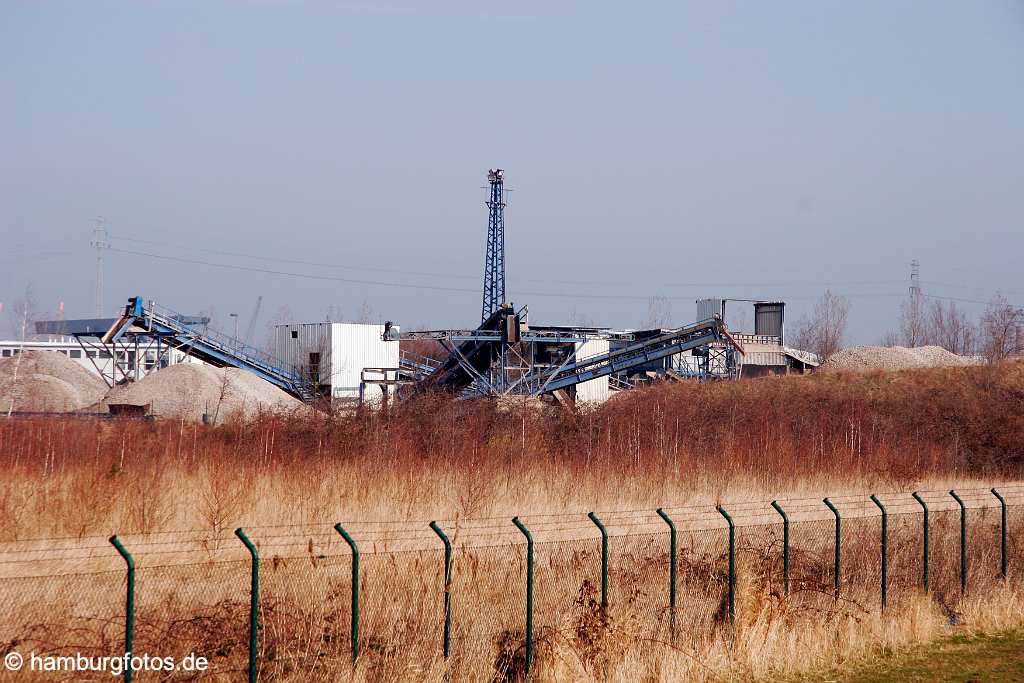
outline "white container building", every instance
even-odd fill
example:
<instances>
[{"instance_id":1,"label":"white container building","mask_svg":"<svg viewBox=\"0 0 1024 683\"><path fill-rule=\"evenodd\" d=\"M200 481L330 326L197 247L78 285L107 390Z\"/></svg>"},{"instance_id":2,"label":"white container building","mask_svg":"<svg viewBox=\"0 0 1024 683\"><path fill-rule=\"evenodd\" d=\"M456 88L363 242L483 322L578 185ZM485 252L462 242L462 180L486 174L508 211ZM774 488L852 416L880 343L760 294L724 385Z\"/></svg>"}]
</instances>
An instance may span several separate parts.
<instances>
[{"instance_id":1,"label":"white container building","mask_svg":"<svg viewBox=\"0 0 1024 683\"><path fill-rule=\"evenodd\" d=\"M399 365L399 342L383 342L384 325L330 322L289 324L275 326L275 356L285 363L294 367L310 378L323 394L342 401L359 400L362 370L369 368L382 368L397 369Z\"/></svg>"},{"instance_id":2,"label":"white container building","mask_svg":"<svg viewBox=\"0 0 1024 683\"><path fill-rule=\"evenodd\" d=\"M116 370L113 356L109 348L88 344L80 344L74 338L65 337L46 340L0 340L0 358L12 358L25 351L46 351L60 353L90 371L108 380L122 378L125 372L133 379L138 379L159 367L164 367L181 363L203 363L184 352L165 346L159 350L156 342L151 340L139 345L137 354L134 348L117 348L115 352L120 370Z\"/></svg>"}]
</instances>

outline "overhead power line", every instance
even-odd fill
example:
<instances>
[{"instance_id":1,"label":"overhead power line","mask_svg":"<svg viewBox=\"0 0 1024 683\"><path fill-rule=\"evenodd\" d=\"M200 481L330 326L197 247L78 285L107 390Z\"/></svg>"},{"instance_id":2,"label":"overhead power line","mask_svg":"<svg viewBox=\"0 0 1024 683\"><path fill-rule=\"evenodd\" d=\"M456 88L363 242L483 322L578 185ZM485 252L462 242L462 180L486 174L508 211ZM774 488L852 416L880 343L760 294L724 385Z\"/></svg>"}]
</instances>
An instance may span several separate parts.
<instances>
[{"instance_id":1,"label":"overhead power line","mask_svg":"<svg viewBox=\"0 0 1024 683\"><path fill-rule=\"evenodd\" d=\"M716 282L674 282L593 280L534 278L517 278L509 276L518 282L530 283L567 284L590 286L647 286L665 288L755 287L850 286L903 284L904 280L803 281L747 282L724 281ZM198 247L110 234L108 238L183 250L257 260L342 270L351 270L431 277L478 281L479 277L456 274L338 263L331 263Z\"/></svg>"},{"instance_id":2,"label":"overhead power line","mask_svg":"<svg viewBox=\"0 0 1024 683\"><path fill-rule=\"evenodd\" d=\"M933 281L922 281L923 284L956 289L962 289L995 294L1001 294L1006 295L1010 294L1019 295L1024 295L1024 291L1003 289L996 289L980 287L969 285L956 284Z\"/></svg>"},{"instance_id":3,"label":"overhead power line","mask_svg":"<svg viewBox=\"0 0 1024 683\"><path fill-rule=\"evenodd\" d=\"M107 250L131 255L203 266L295 278L404 289L427 290L479 294L479 288L425 283L409 283L337 276L228 263L108 246ZM903 284L903 280L751 282L703 282L681 283L622 282L544 279L524 279L520 282L579 285L584 286L642 286L660 289L687 287L697 291L683 296L660 296L673 301L691 301L697 296L705 295L709 289L721 287L834 287ZM453 274L330 263L188 246L121 235L108 235L108 239L120 240L184 250L265 261L334 269L446 278L477 281L476 277ZM510 285L513 295L520 296L569 299L648 301L660 295L644 294L595 293L522 290ZM849 299L901 298L906 296L905 292L837 292ZM984 305L989 301L921 293L924 298ZM783 295L776 291L771 296L791 300L809 300L818 298L819 294L795 294ZM921 281L925 284L967 289L981 289L965 285ZM746 298L750 297L730 296L724 298ZM1014 293L1007 290L997 290L1006 293Z\"/></svg>"},{"instance_id":4,"label":"overhead power line","mask_svg":"<svg viewBox=\"0 0 1024 683\"><path fill-rule=\"evenodd\" d=\"M280 270L260 267L216 262L162 254L110 247L109 251L131 255L218 268L313 280L377 286L404 289L441 291L478 294L477 288L456 287L419 283L401 283L383 280L374 280ZM515 290L516 296L603 300L621 300L648 301L653 297L649 295L603 294L568 292ZM845 296L852 298L901 297L903 293L852 293ZM817 295L791 295L788 299L814 299ZM693 294L688 296L662 297L673 300L693 300Z\"/></svg>"},{"instance_id":5,"label":"overhead power line","mask_svg":"<svg viewBox=\"0 0 1024 683\"><path fill-rule=\"evenodd\" d=\"M928 299L940 300L964 303L968 303L986 305L991 302L986 301L962 298L941 296L925 294L920 295Z\"/></svg>"}]
</instances>

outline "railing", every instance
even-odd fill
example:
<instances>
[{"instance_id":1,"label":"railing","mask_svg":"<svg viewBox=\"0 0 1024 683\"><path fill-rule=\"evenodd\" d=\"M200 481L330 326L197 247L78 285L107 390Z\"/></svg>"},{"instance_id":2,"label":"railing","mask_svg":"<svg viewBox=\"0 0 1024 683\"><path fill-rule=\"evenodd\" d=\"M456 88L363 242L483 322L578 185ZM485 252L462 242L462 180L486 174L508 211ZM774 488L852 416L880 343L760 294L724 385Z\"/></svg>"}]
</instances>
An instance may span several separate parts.
<instances>
[{"instance_id":1,"label":"railing","mask_svg":"<svg viewBox=\"0 0 1024 683\"><path fill-rule=\"evenodd\" d=\"M429 373L434 371L443 364L443 362L433 358L410 352L405 350L401 350L399 362L400 366L407 366L411 368Z\"/></svg>"},{"instance_id":2,"label":"railing","mask_svg":"<svg viewBox=\"0 0 1024 683\"><path fill-rule=\"evenodd\" d=\"M742 344L780 345L781 341L780 337L772 335L762 335L739 333L732 332L731 335L736 341Z\"/></svg>"},{"instance_id":3,"label":"railing","mask_svg":"<svg viewBox=\"0 0 1024 683\"><path fill-rule=\"evenodd\" d=\"M618 377L614 375L609 375L609 388L616 391L623 391L633 389L634 385L627 380Z\"/></svg>"},{"instance_id":4,"label":"railing","mask_svg":"<svg viewBox=\"0 0 1024 683\"><path fill-rule=\"evenodd\" d=\"M995 487L818 497L635 509L415 522L371 520L273 526L117 535L116 550L102 537L25 540L0 544L0 638L23 652L115 654L126 640L134 653L183 658L190 650L211 658L211 672L294 677L357 660L361 665L421 672L439 666L457 679L506 677L515 661L529 662L534 640L563 632L599 636L604 630L697 653L730 634L733 620L750 624L767 617L795 628L813 628L824 620L861 621L866 614L910 612L931 598L954 616L965 599L1020 583L1024 559L1018 555L1024 535L1024 484Z\"/></svg>"},{"instance_id":5,"label":"railing","mask_svg":"<svg viewBox=\"0 0 1024 683\"><path fill-rule=\"evenodd\" d=\"M278 358L262 350L247 344L236 338L218 331L206 325L192 325L185 322L180 314L153 301L145 303L142 317L173 331L181 338L178 343L186 347L202 344L240 362L257 368L293 386L298 391L312 395L312 383L304 376L301 367L283 362Z\"/></svg>"},{"instance_id":6,"label":"railing","mask_svg":"<svg viewBox=\"0 0 1024 683\"><path fill-rule=\"evenodd\" d=\"M260 365L278 374L287 376L300 377L301 375L297 366L285 363L271 354L256 347L248 345L241 340L216 330L206 325L192 325L182 322L180 314L155 302L149 301L144 308L144 317L148 317L171 329L190 336L194 339L254 365Z\"/></svg>"}]
</instances>

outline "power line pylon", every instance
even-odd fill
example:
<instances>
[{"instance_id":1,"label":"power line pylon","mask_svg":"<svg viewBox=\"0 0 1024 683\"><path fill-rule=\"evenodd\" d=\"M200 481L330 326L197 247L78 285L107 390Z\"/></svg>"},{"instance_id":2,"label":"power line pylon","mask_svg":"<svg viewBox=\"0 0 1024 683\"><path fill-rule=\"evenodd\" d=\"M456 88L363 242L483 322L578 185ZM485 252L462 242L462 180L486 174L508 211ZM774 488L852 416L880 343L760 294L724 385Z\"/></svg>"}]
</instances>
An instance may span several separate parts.
<instances>
[{"instance_id":1,"label":"power line pylon","mask_svg":"<svg viewBox=\"0 0 1024 683\"><path fill-rule=\"evenodd\" d=\"M484 274L482 309L482 321L486 320L505 302L504 206L505 207L503 180L504 170L491 168L488 172L489 198L486 204L489 210L488 219L488 232Z\"/></svg>"},{"instance_id":2,"label":"power line pylon","mask_svg":"<svg viewBox=\"0 0 1024 683\"><path fill-rule=\"evenodd\" d=\"M917 304L921 295L920 278L920 264L918 260L914 258L911 262L910 295L910 296L914 304Z\"/></svg>"},{"instance_id":3,"label":"power line pylon","mask_svg":"<svg viewBox=\"0 0 1024 683\"><path fill-rule=\"evenodd\" d=\"M94 234L92 245L96 250L96 271L95 294L96 318L103 318L103 293L104 288L103 277L103 249L109 247L107 240L107 232L102 215L95 220L94 229Z\"/></svg>"}]
</instances>

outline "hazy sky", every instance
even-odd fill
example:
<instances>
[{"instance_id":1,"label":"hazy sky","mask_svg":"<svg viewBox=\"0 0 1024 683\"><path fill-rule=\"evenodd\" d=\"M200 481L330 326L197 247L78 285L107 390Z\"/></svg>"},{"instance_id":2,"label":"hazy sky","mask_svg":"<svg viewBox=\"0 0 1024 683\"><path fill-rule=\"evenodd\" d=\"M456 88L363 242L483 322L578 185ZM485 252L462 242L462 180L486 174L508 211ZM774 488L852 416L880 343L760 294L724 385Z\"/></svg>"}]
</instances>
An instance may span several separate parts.
<instances>
[{"instance_id":1,"label":"hazy sky","mask_svg":"<svg viewBox=\"0 0 1024 683\"><path fill-rule=\"evenodd\" d=\"M677 322L691 321L696 297L785 298L794 321L827 286L851 298L850 340L871 343L894 325L914 257L920 260L925 293L983 302L997 289L1024 304L1024 9L1022 2L612 2L156 2L5 2L0 3L0 301L5 303L3 336L12 305L30 284L38 309L52 311L64 300L68 317L89 317L94 311L95 254L90 245L93 217L105 216L114 249L105 254L106 314L136 293L189 313L212 307L227 328L228 312L239 312L244 328L258 295L264 295L263 322L286 304L297 320L354 319L365 302L374 317L404 325L471 326L478 322L486 226L485 171L497 165L507 170L507 262L510 298L540 322L586 321L632 327L647 317L649 296L670 297Z\"/></svg>"}]
</instances>

